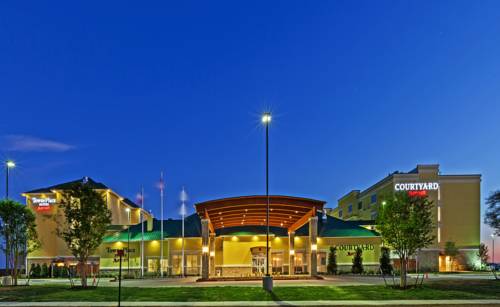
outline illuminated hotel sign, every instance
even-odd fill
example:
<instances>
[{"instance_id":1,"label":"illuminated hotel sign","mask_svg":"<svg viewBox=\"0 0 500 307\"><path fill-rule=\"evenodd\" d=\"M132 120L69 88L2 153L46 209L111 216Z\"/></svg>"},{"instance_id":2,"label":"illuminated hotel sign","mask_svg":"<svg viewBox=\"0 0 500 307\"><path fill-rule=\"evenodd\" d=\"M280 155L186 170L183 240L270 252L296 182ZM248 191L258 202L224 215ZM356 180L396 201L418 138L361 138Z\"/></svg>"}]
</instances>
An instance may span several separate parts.
<instances>
[{"instance_id":1,"label":"illuminated hotel sign","mask_svg":"<svg viewBox=\"0 0 500 307\"><path fill-rule=\"evenodd\" d=\"M439 188L439 183L435 182L427 182L423 183L396 183L394 186L394 190L397 191L427 191L438 190Z\"/></svg>"},{"instance_id":2,"label":"illuminated hotel sign","mask_svg":"<svg viewBox=\"0 0 500 307\"><path fill-rule=\"evenodd\" d=\"M430 191L435 191L439 189L439 183L437 182L425 182L421 183L396 183L394 186L394 190L397 191L407 191L409 196L414 197L423 197L427 196L427 192Z\"/></svg>"},{"instance_id":3,"label":"illuminated hotel sign","mask_svg":"<svg viewBox=\"0 0 500 307\"><path fill-rule=\"evenodd\" d=\"M32 204L37 205L37 211L46 211L50 210L50 205L56 203L56 199L52 198L45 198L47 197L42 198L32 197Z\"/></svg>"}]
</instances>

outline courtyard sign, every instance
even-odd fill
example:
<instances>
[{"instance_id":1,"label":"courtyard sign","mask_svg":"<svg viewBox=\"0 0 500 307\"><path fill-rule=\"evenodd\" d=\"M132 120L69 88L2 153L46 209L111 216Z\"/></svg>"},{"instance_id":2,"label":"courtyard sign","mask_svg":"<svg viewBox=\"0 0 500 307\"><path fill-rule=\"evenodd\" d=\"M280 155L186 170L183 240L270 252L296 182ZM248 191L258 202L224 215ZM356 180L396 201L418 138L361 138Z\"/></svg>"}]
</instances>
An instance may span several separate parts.
<instances>
[{"instance_id":1,"label":"courtyard sign","mask_svg":"<svg viewBox=\"0 0 500 307\"><path fill-rule=\"evenodd\" d=\"M396 183L394 186L394 190L397 191L431 191L438 190L439 188L439 183L437 182L426 182L422 183Z\"/></svg>"},{"instance_id":2,"label":"courtyard sign","mask_svg":"<svg viewBox=\"0 0 500 307\"><path fill-rule=\"evenodd\" d=\"M359 248L360 248L364 251L370 250L374 250L374 248L375 248L373 244L345 244L343 245L338 245L338 250L341 251L354 251Z\"/></svg>"}]
</instances>

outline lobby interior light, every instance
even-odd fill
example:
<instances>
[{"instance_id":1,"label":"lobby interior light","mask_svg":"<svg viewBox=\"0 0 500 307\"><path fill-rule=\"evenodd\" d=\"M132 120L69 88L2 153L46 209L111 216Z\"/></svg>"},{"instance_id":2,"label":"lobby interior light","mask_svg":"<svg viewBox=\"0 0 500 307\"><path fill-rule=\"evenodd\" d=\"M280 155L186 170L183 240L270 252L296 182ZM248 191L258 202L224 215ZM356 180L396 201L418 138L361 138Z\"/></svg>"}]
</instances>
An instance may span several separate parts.
<instances>
[{"instance_id":1,"label":"lobby interior light","mask_svg":"<svg viewBox=\"0 0 500 307\"><path fill-rule=\"evenodd\" d=\"M295 255L295 251L294 250L290 250L289 253L291 256Z\"/></svg>"},{"instance_id":2,"label":"lobby interior light","mask_svg":"<svg viewBox=\"0 0 500 307\"><path fill-rule=\"evenodd\" d=\"M317 251L317 244L312 244L311 247L312 252L313 251Z\"/></svg>"},{"instance_id":3,"label":"lobby interior light","mask_svg":"<svg viewBox=\"0 0 500 307\"><path fill-rule=\"evenodd\" d=\"M215 251L210 251L210 257L215 257Z\"/></svg>"},{"instance_id":4,"label":"lobby interior light","mask_svg":"<svg viewBox=\"0 0 500 307\"><path fill-rule=\"evenodd\" d=\"M203 246L202 249L202 253L208 253L209 251L209 250L208 246Z\"/></svg>"}]
</instances>

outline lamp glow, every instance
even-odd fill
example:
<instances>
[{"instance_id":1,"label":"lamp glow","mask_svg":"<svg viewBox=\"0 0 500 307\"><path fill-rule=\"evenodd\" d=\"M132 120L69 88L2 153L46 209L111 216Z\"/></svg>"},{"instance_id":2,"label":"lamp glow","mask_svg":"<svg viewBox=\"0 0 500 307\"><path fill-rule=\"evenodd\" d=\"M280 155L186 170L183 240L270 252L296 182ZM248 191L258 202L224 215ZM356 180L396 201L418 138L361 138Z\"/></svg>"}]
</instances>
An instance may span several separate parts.
<instances>
[{"instance_id":1,"label":"lamp glow","mask_svg":"<svg viewBox=\"0 0 500 307\"><path fill-rule=\"evenodd\" d=\"M215 256L215 252L214 251L210 251L210 257L214 257Z\"/></svg>"},{"instance_id":2,"label":"lamp glow","mask_svg":"<svg viewBox=\"0 0 500 307\"><path fill-rule=\"evenodd\" d=\"M271 122L272 116L271 118L271 113L267 112L263 114L262 117L262 122L265 124L269 124L267 123Z\"/></svg>"},{"instance_id":3,"label":"lamp glow","mask_svg":"<svg viewBox=\"0 0 500 307\"><path fill-rule=\"evenodd\" d=\"M202 249L202 253L208 253L209 251L209 250L208 246L203 246Z\"/></svg>"},{"instance_id":4,"label":"lamp glow","mask_svg":"<svg viewBox=\"0 0 500 307\"><path fill-rule=\"evenodd\" d=\"M125 210L126 212L130 212L130 208L126 208Z\"/></svg>"},{"instance_id":5,"label":"lamp glow","mask_svg":"<svg viewBox=\"0 0 500 307\"><path fill-rule=\"evenodd\" d=\"M295 255L295 251L294 250L290 250L289 253L291 256Z\"/></svg>"},{"instance_id":6,"label":"lamp glow","mask_svg":"<svg viewBox=\"0 0 500 307\"><path fill-rule=\"evenodd\" d=\"M313 251L317 251L317 244L312 244L311 247L312 252Z\"/></svg>"},{"instance_id":7,"label":"lamp glow","mask_svg":"<svg viewBox=\"0 0 500 307\"><path fill-rule=\"evenodd\" d=\"M14 168L16 165L14 161L10 160L6 161L6 166L9 168Z\"/></svg>"}]
</instances>

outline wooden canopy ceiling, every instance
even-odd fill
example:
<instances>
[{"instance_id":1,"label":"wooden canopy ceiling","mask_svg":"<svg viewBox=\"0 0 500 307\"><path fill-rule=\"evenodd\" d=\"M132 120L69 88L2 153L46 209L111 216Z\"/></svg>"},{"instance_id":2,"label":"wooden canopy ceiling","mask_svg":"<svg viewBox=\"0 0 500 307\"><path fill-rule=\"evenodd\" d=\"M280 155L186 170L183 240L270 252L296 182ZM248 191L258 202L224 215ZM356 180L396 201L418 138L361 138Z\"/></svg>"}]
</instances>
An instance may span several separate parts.
<instances>
[{"instance_id":1,"label":"wooden canopy ceiling","mask_svg":"<svg viewBox=\"0 0 500 307\"><path fill-rule=\"evenodd\" d=\"M200 218L209 220L210 231L212 232L216 229L228 227L247 226L266 226L266 218L267 200L266 196L243 196L238 197L213 200L196 204L196 210ZM270 226L286 228L290 231L294 231L303 225L308 222L309 217L315 216L317 210L322 210L326 202L312 199L287 196L269 196L270 200L270 215L269 222Z\"/></svg>"}]
</instances>

